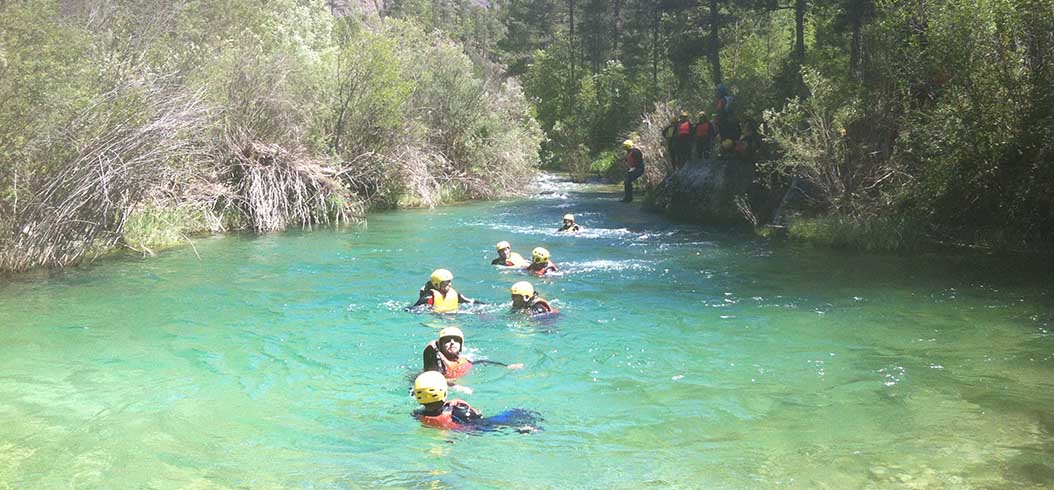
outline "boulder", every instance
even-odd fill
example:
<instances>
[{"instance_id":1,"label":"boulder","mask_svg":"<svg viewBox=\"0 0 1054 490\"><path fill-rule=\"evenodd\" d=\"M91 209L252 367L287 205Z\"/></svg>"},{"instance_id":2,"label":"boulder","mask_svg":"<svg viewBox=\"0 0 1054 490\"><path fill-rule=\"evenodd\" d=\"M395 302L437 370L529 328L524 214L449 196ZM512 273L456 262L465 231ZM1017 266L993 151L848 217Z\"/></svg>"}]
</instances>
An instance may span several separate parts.
<instances>
[{"instance_id":1,"label":"boulder","mask_svg":"<svg viewBox=\"0 0 1054 490\"><path fill-rule=\"evenodd\" d=\"M755 169L753 164L736 160L693 160L667 177L654 191L653 198L646 203L648 208L682 219L699 223L730 224L744 224L751 223L737 203L737 196L745 196L747 203L755 201L756 190L754 185Z\"/></svg>"}]
</instances>

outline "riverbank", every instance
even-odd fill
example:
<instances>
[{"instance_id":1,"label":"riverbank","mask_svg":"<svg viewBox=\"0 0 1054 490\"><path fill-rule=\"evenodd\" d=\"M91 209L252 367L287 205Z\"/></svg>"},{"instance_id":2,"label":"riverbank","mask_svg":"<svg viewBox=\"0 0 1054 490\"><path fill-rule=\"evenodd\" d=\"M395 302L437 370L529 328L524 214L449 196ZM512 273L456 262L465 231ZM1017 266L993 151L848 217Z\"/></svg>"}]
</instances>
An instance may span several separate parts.
<instances>
[{"instance_id":1,"label":"riverbank","mask_svg":"<svg viewBox=\"0 0 1054 490\"><path fill-rule=\"evenodd\" d=\"M831 248L848 249L874 253L899 253L904 254L957 249L999 254L1028 254L1049 255L1051 251L1048 240L1024 237L1010 229L944 228L924 224L910 217L893 215L856 217L842 216L813 208L801 191L770 182L762 184L764 176L754 171L754 165L736 160L694 160L668 175L654 178L655 183L648 185L644 202L645 208L688 222L703 224L737 225L752 228L761 236L774 239L783 239Z\"/></svg>"},{"instance_id":2,"label":"riverbank","mask_svg":"<svg viewBox=\"0 0 1054 490\"><path fill-rule=\"evenodd\" d=\"M118 248L147 254L199 234L238 231L267 232L361 221L367 210L400 206L429 206L466 199L493 199L517 194L539 166L538 151L542 136L518 82L489 60L468 54L463 44L409 20L363 16L340 16L321 2L283 2L262 6L246 1L224 2L227 15L215 15L210 4L168 5L142 10L123 4L100 6L98 12L63 8L55 1L0 3L0 100L0 251L0 273L72 265Z\"/></svg>"}]
</instances>

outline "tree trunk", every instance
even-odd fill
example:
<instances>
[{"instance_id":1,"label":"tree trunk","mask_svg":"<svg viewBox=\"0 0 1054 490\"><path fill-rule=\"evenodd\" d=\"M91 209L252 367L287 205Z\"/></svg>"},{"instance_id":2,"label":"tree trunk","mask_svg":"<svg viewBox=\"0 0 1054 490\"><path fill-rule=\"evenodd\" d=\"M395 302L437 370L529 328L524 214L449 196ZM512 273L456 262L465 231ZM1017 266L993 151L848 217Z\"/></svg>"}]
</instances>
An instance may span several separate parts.
<instances>
[{"instance_id":1,"label":"tree trunk","mask_svg":"<svg viewBox=\"0 0 1054 490\"><path fill-rule=\"evenodd\" d=\"M652 8L652 54L651 58L652 64L652 94L655 99L658 95L658 83L657 79L658 67L658 50L659 28L660 20L659 7L657 3Z\"/></svg>"},{"instance_id":2,"label":"tree trunk","mask_svg":"<svg viewBox=\"0 0 1054 490\"><path fill-rule=\"evenodd\" d=\"M795 60L799 68L804 64L805 51L804 34L804 19L806 12L806 0L795 0L795 43L794 54Z\"/></svg>"},{"instance_id":3,"label":"tree trunk","mask_svg":"<svg viewBox=\"0 0 1054 490\"><path fill-rule=\"evenodd\" d=\"M624 24L624 20L622 16L622 0L612 0L612 17L614 21L614 31L612 39L612 57L616 60L621 60L622 58L620 51L620 42Z\"/></svg>"},{"instance_id":4,"label":"tree trunk","mask_svg":"<svg viewBox=\"0 0 1054 490\"><path fill-rule=\"evenodd\" d=\"M575 22L574 18L575 10L575 0L568 0L569 49L570 53L569 57L570 61L569 66L568 93L569 107L573 113L576 103L577 88L576 69L577 54L575 48Z\"/></svg>"},{"instance_id":5,"label":"tree trunk","mask_svg":"<svg viewBox=\"0 0 1054 490\"><path fill-rule=\"evenodd\" d=\"M709 6L710 12L709 20L710 20L710 46L709 58L711 66L711 72L713 79L715 85L722 83L723 79L720 60L720 45L719 32L720 30L718 0L710 0Z\"/></svg>"}]
</instances>

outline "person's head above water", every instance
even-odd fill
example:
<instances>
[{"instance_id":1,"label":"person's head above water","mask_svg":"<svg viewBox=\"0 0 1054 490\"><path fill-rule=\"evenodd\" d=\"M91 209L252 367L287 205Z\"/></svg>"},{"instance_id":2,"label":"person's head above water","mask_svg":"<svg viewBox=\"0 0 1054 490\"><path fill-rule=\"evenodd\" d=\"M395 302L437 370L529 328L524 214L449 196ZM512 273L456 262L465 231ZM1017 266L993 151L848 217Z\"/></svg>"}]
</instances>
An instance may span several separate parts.
<instances>
[{"instance_id":1,"label":"person's head above water","mask_svg":"<svg viewBox=\"0 0 1054 490\"><path fill-rule=\"evenodd\" d=\"M526 307L528 302L534 296L535 292L532 284L526 281L521 281L512 285L510 289L513 307L518 308Z\"/></svg>"},{"instance_id":2,"label":"person's head above water","mask_svg":"<svg viewBox=\"0 0 1054 490\"><path fill-rule=\"evenodd\" d=\"M535 263L547 262L550 258L550 254L548 250L542 247L537 247L532 250L532 261Z\"/></svg>"},{"instance_id":3,"label":"person's head above water","mask_svg":"<svg viewBox=\"0 0 1054 490\"><path fill-rule=\"evenodd\" d=\"M413 395L417 402L423 405L428 405L445 401L448 393L448 384L443 374L436 371L426 371L417 376L414 382L413 391Z\"/></svg>"},{"instance_id":4,"label":"person's head above water","mask_svg":"<svg viewBox=\"0 0 1054 490\"><path fill-rule=\"evenodd\" d=\"M506 259L511 255L511 244L507 241L501 241L496 244L496 247L499 257Z\"/></svg>"},{"instance_id":5,"label":"person's head above water","mask_svg":"<svg viewBox=\"0 0 1054 490\"><path fill-rule=\"evenodd\" d=\"M440 330L437 342L437 346L442 353L447 357L455 360L459 355L464 345L464 334L458 327L448 327Z\"/></svg>"},{"instance_id":6,"label":"person's head above water","mask_svg":"<svg viewBox=\"0 0 1054 490\"><path fill-rule=\"evenodd\" d=\"M575 219L573 214L565 214L562 219L565 226L573 225L575 223Z\"/></svg>"},{"instance_id":7,"label":"person's head above water","mask_svg":"<svg viewBox=\"0 0 1054 490\"><path fill-rule=\"evenodd\" d=\"M430 280L431 285L436 289L445 294L449 289L454 276L449 270L443 269L437 269L432 274Z\"/></svg>"}]
</instances>

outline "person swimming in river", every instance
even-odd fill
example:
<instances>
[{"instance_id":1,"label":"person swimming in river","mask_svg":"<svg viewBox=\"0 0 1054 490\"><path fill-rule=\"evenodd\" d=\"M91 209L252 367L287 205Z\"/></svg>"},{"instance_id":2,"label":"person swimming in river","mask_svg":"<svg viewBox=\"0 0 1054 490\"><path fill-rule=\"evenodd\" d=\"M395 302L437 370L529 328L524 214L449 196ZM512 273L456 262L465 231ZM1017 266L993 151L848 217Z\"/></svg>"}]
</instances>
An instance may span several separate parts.
<instances>
[{"instance_id":1,"label":"person swimming in river","mask_svg":"<svg viewBox=\"0 0 1054 490\"><path fill-rule=\"evenodd\" d=\"M486 304L483 302L469 298L461 294L452 287L453 274L445 269L438 269L433 272L429 281L419 290L419 298L416 303L406 308L410 310L425 305L429 306L434 313L451 313L457 311L460 303L475 304Z\"/></svg>"},{"instance_id":2,"label":"person swimming in river","mask_svg":"<svg viewBox=\"0 0 1054 490\"><path fill-rule=\"evenodd\" d=\"M558 270L558 268L556 264L550 260L550 254L547 249L540 247L536 247L532 252L532 263L524 269L528 272L539 276L543 276L549 272L554 272Z\"/></svg>"},{"instance_id":3,"label":"person swimming in river","mask_svg":"<svg viewBox=\"0 0 1054 490\"><path fill-rule=\"evenodd\" d=\"M504 427L511 427L518 432L527 433L539 430L536 424L542 418L535 412L522 409L510 409L491 417L483 417L482 413L463 400L457 399L447 400L448 386L443 374L433 371L427 371L417 376L412 389L412 395L422 407L411 414L425 426L439 429L461 431L494 431Z\"/></svg>"},{"instance_id":4,"label":"person swimming in river","mask_svg":"<svg viewBox=\"0 0 1054 490\"><path fill-rule=\"evenodd\" d=\"M464 347L464 335L460 328L454 327L447 327L440 331L437 339L428 343L423 350L423 371L435 371L441 373L454 390L469 394L473 393L471 389L461 385L453 384L457 379L468 374L474 365L498 365L510 369L523 369L523 363L509 364L487 360L480 360L474 361L461 354Z\"/></svg>"},{"instance_id":5,"label":"person swimming in river","mask_svg":"<svg viewBox=\"0 0 1054 490\"><path fill-rule=\"evenodd\" d=\"M499 241L496 245L498 256L499 257L491 261L492 265L522 267L528 266L531 263L525 259L518 253L512 252L510 243L507 241Z\"/></svg>"},{"instance_id":6,"label":"person swimming in river","mask_svg":"<svg viewBox=\"0 0 1054 490\"><path fill-rule=\"evenodd\" d=\"M535 290L532 284L526 281L521 281L512 285L511 289L512 307L513 311L523 312L533 316L539 316L557 313L557 310L553 309L545 299L541 298Z\"/></svg>"},{"instance_id":7,"label":"person swimming in river","mask_svg":"<svg viewBox=\"0 0 1054 490\"><path fill-rule=\"evenodd\" d=\"M557 232L569 233L573 233L581 231L581 227L575 223L575 219L573 214L565 214L563 217L563 223L562 227L557 230Z\"/></svg>"}]
</instances>

